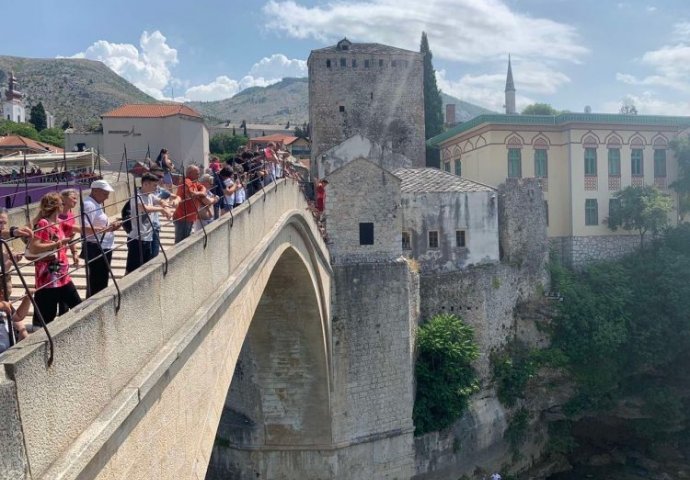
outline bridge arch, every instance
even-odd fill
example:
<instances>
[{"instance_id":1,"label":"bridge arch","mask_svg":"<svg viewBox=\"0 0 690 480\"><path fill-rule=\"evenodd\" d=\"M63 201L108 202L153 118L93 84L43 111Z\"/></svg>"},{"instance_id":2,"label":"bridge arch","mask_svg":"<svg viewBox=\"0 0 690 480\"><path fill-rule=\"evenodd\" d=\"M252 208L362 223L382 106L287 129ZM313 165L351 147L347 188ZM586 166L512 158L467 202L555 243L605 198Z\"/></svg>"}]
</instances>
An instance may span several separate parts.
<instances>
[{"instance_id":1,"label":"bridge arch","mask_svg":"<svg viewBox=\"0 0 690 480\"><path fill-rule=\"evenodd\" d=\"M115 314L113 292L102 291L89 304L68 313L55 324L56 361L49 370L45 365L45 346L37 333L27 343L4 358L5 377L0 383L7 393L3 408L16 411L7 432L22 440L23 449L10 452L33 478L109 478L115 471L120 478L204 478L228 390L243 343L261 346L262 341L278 347L269 359L260 361L259 368L285 360L304 364L289 375L310 374L302 398L314 395L315 404L296 404L293 391L282 406L296 420L289 426L265 405L284 394L278 390L264 392L263 416L257 417L267 428L263 441L249 446L302 442L328 443L331 374L330 327L330 300L331 271L327 251L297 184L283 181L256 196L231 219L226 217L208 227L208 247L200 235L189 239L169 253L169 272L164 276L162 261L154 261L129 275L121 282L122 310ZM288 308L286 290L296 297L306 314L301 317L299 355L280 355L281 348L291 346L295 337L289 329L270 339L272 322L289 322L290 313L278 321L278 308ZM317 412L325 423L316 425L309 416ZM52 395L62 385L61 396ZM155 449L156 459L151 459L151 448ZM80 368L73 367L77 358Z\"/></svg>"}]
</instances>

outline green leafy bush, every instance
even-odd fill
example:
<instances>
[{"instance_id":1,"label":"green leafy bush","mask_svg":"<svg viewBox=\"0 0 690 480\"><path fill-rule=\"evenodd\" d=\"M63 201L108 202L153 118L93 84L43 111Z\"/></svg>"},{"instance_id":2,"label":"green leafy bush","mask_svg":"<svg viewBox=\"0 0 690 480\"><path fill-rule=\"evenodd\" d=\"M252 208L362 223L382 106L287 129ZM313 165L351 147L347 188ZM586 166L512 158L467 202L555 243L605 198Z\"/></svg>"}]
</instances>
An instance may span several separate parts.
<instances>
[{"instance_id":1,"label":"green leafy bush","mask_svg":"<svg viewBox=\"0 0 690 480\"><path fill-rule=\"evenodd\" d=\"M471 327L467 325L457 316L448 314L439 314L417 329L417 354L416 371L417 389L413 413L416 435L445 428L449 426L460 417L467 407L469 397L479 390L479 383L472 362L480 355Z\"/></svg>"},{"instance_id":2,"label":"green leafy bush","mask_svg":"<svg viewBox=\"0 0 690 480\"><path fill-rule=\"evenodd\" d=\"M553 344L564 353L568 360L568 365L578 383L578 392L568 406L568 412L605 410L613 407L632 390L639 394L642 382L651 371L658 378L668 377L677 372L690 347L690 225L683 224L666 232L666 237L653 243L647 248L618 260L595 265L582 272L573 272L558 267L552 268L552 285L563 297L554 324ZM645 395L646 405L654 411L676 411L679 404L673 391L664 390L663 394Z\"/></svg>"}]
</instances>

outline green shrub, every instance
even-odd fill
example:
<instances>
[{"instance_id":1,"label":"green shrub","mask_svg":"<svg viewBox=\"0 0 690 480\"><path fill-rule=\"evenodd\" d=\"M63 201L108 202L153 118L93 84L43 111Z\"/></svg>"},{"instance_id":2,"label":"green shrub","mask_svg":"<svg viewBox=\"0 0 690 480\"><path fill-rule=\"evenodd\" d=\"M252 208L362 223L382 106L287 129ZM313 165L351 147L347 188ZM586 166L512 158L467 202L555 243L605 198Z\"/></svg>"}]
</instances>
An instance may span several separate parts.
<instances>
[{"instance_id":1,"label":"green shrub","mask_svg":"<svg viewBox=\"0 0 690 480\"><path fill-rule=\"evenodd\" d=\"M479 390L478 378L472 364L479 354L471 327L467 325L457 316L448 314L439 314L417 329L417 350L416 373L417 387L413 415L416 435L445 428L449 426L460 417L467 407L469 397Z\"/></svg>"}]
</instances>

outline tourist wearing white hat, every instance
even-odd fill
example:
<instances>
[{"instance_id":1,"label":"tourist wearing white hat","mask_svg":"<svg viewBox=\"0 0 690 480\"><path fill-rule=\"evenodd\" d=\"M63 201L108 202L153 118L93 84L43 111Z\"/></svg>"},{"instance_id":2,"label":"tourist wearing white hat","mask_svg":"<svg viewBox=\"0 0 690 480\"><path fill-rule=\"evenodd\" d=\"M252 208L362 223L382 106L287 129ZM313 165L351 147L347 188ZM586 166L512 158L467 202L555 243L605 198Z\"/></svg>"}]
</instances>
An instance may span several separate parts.
<instances>
[{"instance_id":1,"label":"tourist wearing white hat","mask_svg":"<svg viewBox=\"0 0 690 480\"><path fill-rule=\"evenodd\" d=\"M121 221L111 223L105 211L104 204L114 190L106 180L97 180L91 183L91 191L84 201L84 211L82 223L86 237L86 241L83 256L88 263L87 298L107 287L109 275L109 267L112 257L112 250L114 246L114 231L121 227ZM102 246L99 249L98 242ZM104 254L101 256L101 248Z\"/></svg>"}]
</instances>

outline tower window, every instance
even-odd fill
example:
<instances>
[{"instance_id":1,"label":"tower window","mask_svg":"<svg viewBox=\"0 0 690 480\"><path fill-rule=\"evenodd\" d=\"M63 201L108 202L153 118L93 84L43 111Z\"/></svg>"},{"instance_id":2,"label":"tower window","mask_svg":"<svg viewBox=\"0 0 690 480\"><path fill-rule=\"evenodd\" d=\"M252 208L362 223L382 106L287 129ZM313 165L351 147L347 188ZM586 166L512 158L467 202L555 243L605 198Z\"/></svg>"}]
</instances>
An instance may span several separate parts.
<instances>
[{"instance_id":1,"label":"tower window","mask_svg":"<svg viewBox=\"0 0 690 480\"><path fill-rule=\"evenodd\" d=\"M466 232L463 230L457 230L456 233L456 246L459 247L466 247Z\"/></svg>"},{"instance_id":2,"label":"tower window","mask_svg":"<svg viewBox=\"0 0 690 480\"><path fill-rule=\"evenodd\" d=\"M357 67L357 63L356 59L353 59L352 62L352 67L355 68Z\"/></svg>"},{"instance_id":3,"label":"tower window","mask_svg":"<svg viewBox=\"0 0 690 480\"><path fill-rule=\"evenodd\" d=\"M331 61L332 60L328 59L326 61L326 66L327 68L331 68Z\"/></svg>"},{"instance_id":4,"label":"tower window","mask_svg":"<svg viewBox=\"0 0 690 480\"><path fill-rule=\"evenodd\" d=\"M340 67L346 67L346 59L344 58L340 58Z\"/></svg>"},{"instance_id":5,"label":"tower window","mask_svg":"<svg viewBox=\"0 0 690 480\"><path fill-rule=\"evenodd\" d=\"M370 66L370 62L367 58L364 62L364 68L369 68Z\"/></svg>"},{"instance_id":6,"label":"tower window","mask_svg":"<svg viewBox=\"0 0 690 480\"><path fill-rule=\"evenodd\" d=\"M439 242L438 231L429 231L428 234L428 247L434 249L439 248Z\"/></svg>"},{"instance_id":7,"label":"tower window","mask_svg":"<svg viewBox=\"0 0 690 480\"><path fill-rule=\"evenodd\" d=\"M411 237L409 232L403 231L402 234L402 249L405 250L410 250L411 248Z\"/></svg>"},{"instance_id":8,"label":"tower window","mask_svg":"<svg viewBox=\"0 0 690 480\"><path fill-rule=\"evenodd\" d=\"M340 105L339 108L339 112L344 113L345 111L345 107L344 105Z\"/></svg>"},{"instance_id":9,"label":"tower window","mask_svg":"<svg viewBox=\"0 0 690 480\"><path fill-rule=\"evenodd\" d=\"M396 60L392 60L391 63L391 67L395 67L397 66L397 62Z\"/></svg>"},{"instance_id":10,"label":"tower window","mask_svg":"<svg viewBox=\"0 0 690 480\"><path fill-rule=\"evenodd\" d=\"M384 65L384 61L381 59L379 59L379 67L383 67Z\"/></svg>"},{"instance_id":11,"label":"tower window","mask_svg":"<svg viewBox=\"0 0 690 480\"><path fill-rule=\"evenodd\" d=\"M370 99L373 100L373 92L370 92Z\"/></svg>"},{"instance_id":12,"label":"tower window","mask_svg":"<svg viewBox=\"0 0 690 480\"><path fill-rule=\"evenodd\" d=\"M359 223L359 233L360 245L374 245L374 224L369 222L365 223Z\"/></svg>"}]
</instances>

